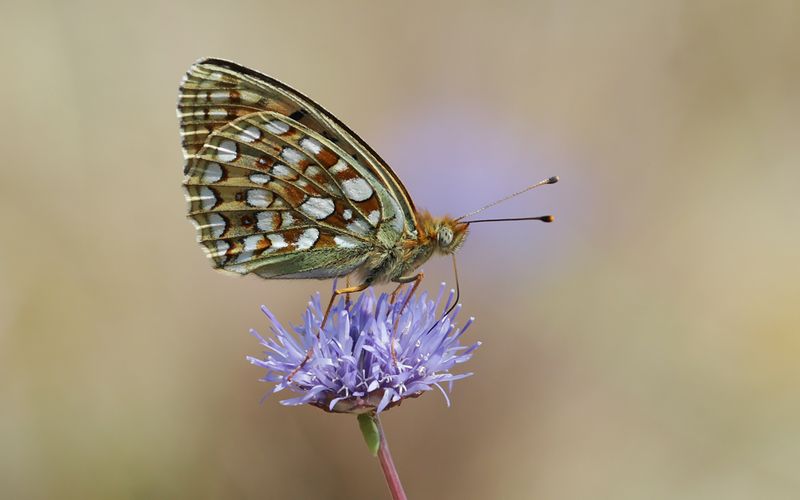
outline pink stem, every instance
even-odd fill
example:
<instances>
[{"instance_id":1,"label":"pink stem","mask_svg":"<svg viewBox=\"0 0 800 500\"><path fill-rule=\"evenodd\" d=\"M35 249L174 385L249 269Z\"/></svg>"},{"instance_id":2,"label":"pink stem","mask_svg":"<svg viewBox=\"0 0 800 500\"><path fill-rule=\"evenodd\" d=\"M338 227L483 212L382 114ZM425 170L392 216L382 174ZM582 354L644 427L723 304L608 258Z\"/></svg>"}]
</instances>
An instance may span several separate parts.
<instances>
[{"instance_id":1,"label":"pink stem","mask_svg":"<svg viewBox=\"0 0 800 500\"><path fill-rule=\"evenodd\" d=\"M376 415L374 419L379 432L380 440L378 456L387 484L392 496L393 500L408 500L403 488L399 476L395 467L379 417Z\"/></svg>"}]
</instances>

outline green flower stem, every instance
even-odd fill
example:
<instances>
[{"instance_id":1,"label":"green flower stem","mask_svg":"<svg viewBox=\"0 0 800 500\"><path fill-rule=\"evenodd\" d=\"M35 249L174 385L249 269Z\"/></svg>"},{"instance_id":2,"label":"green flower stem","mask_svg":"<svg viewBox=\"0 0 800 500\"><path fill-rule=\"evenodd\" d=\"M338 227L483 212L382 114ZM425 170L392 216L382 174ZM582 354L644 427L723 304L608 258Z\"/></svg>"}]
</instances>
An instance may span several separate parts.
<instances>
[{"instance_id":1,"label":"green flower stem","mask_svg":"<svg viewBox=\"0 0 800 500\"><path fill-rule=\"evenodd\" d=\"M358 419L360 428L365 440L373 455L377 454L384 475L393 500L408 500L404 491L398 474L393 461L389 448L379 417L376 414L370 413L359 415Z\"/></svg>"}]
</instances>

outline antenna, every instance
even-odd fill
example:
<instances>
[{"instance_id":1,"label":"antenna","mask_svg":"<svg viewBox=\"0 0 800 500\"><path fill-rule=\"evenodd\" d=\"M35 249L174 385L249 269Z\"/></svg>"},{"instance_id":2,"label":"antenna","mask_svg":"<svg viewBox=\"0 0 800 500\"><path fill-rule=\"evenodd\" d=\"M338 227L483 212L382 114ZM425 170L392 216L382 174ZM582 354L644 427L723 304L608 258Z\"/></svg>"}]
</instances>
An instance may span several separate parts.
<instances>
[{"instance_id":1,"label":"antenna","mask_svg":"<svg viewBox=\"0 0 800 500\"><path fill-rule=\"evenodd\" d=\"M458 222L465 218L469 217L508 200L535 188L544 185L557 183L559 179L558 176L554 176L527 187L519 191L500 199L455 219ZM527 217L525 220L529 220Z\"/></svg>"},{"instance_id":2,"label":"antenna","mask_svg":"<svg viewBox=\"0 0 800 500\"><path fill-rule=\"evenodd\" d=\"M527 221L536 220L547 223L551 223L555 220L554 216L550 215L543 216L520 217L508 218L484 219L465 221L461 222L464 224L468 224L486 222L493 222L516 221Z\"/></svg>"}]
</instances>

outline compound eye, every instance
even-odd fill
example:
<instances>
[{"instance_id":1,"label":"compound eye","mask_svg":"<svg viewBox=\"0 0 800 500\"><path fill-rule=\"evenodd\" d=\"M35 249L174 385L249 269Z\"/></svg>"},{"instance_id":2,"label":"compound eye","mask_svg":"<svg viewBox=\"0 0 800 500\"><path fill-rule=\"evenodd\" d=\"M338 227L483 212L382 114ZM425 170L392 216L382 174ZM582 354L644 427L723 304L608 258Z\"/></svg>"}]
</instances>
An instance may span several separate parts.
<instances>
[{"instance_id":1,"label":"compound eye","mask_svg":"<svg viewBox=\"0 0 800 500\"><path fill-rule=\"evenodd\" d=\"M453 233L451 229L447 227L441 227L438 233L438 238L440 245L444 246L448 246L452 241L453 237Z\"/></svg>"}]
</instances>

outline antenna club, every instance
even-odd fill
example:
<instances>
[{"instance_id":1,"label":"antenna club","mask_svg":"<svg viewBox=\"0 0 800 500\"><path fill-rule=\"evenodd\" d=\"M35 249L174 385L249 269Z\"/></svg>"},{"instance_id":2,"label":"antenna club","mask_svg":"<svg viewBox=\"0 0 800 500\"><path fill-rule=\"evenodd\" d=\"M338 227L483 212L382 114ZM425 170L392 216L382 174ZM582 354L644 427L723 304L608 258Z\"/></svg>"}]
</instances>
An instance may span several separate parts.
<instances>
[{"instance_id":1,"label":"antenna club","mask_svg":"<svg viewBox=\"0 0 800 500\"><path fill-rule=\"evenodd\" d=\"M548 216L544 216L540 219L542 222L549 223L554 222L555 218L551 215L546 215Z\"/></svg>"},{"instance_id":2,"label":"antenna club","mask_svg":"<svg viewBox=\"0 0 800 500\"><path fill-rule=\"evenodd\" d=\"M470 217L499 204L524 193L540 186L549 184L553 184L559 181L559 176L553 176L509 195L486 205L478 209L456 218L455 221L458 222L466 218Z\"/></svg>"}]
</instances>

